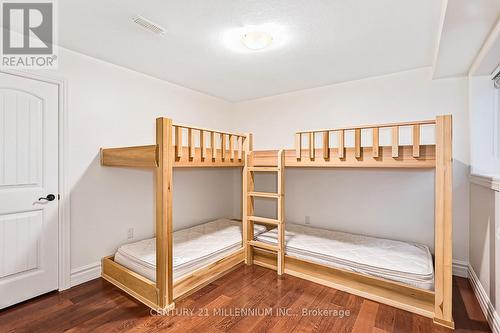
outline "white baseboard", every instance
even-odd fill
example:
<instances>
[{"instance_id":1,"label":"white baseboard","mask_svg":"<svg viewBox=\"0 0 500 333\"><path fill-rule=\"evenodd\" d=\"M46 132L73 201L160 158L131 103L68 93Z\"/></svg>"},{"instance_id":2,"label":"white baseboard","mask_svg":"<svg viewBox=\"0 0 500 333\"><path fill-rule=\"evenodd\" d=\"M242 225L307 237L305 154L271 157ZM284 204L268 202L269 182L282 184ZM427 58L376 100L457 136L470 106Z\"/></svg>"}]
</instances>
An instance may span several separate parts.
<instances>
[{"instance_id":1,"label":"white baseboard","mask_svg":"<svg viewBox=\"0 0 500 333\"><path fill-rule=\"evenodd\" d=\"M486 292L482 286L476 274L471 266L469 264L468 268L469 280L471 283L474 292L482 310L491 328L493 333L500 333L500 318L489 298Z\"/></svg>"},{"instance_id":2,"label":"white baseboard","mask_svg":"<svg viewBox=\"0 0 500 333\"><path fill-rule=\"evenodd\" d=\"M94 263L76 268L71 270L71 277L70 281L71 287L78 285L83 283L100 277L101 275L101 261Z\"/></svg>"},{"instance_id":3,"label":"white baseboard","mask_svg":"<svg viewBox=\"0 0 500 333\"><path fill-rule=\"evenodd\" d=\"M459 260L453 260L452 269L452 270L453 275L460 276L458 277L468 278L468 274L469 266L468 262L463 261Z\"/></svg>"}]
</instances>

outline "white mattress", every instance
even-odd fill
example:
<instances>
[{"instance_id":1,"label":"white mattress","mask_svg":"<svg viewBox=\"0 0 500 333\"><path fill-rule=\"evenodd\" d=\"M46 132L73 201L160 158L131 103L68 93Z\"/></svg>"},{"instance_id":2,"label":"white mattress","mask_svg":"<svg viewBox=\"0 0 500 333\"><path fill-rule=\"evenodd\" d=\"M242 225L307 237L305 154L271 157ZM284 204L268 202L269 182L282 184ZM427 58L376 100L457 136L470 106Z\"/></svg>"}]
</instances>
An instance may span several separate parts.
<instances>
[{"instance_id":1,"label":"white mattress","mask_svg":"<svg viewBox=\"0 0 500 333\"><path fill-rule=\"evenodd\" d=\"M242 223L238 221L226 219L220 219L210 222L173 232L173 276L175 280L195 270L218 260L230 253L238 249L242 246ZM120 247L117 251L114 258L116 262L153 281L156 281L156 242L155 238L151 238L134 243L127 244ZM254 236L266 231L266 227L256 224L254 228Z\"/></svg>"},{"instance_id":2,"label":"white mattress","mask_svg":"<svg viewBox=\"0 0 500 333\"><path fill-rule=\"evenodd\" d=\"M340 232L287 223L285 237L286 254L300 259L304 259L324 265L356 272L395 281L423 289L432 290L434 286L433 260L428 247L423 245ZM277 230L273 229L255 237L256 240L271 244L277 244Z\"/></svg>"}]
</instances>

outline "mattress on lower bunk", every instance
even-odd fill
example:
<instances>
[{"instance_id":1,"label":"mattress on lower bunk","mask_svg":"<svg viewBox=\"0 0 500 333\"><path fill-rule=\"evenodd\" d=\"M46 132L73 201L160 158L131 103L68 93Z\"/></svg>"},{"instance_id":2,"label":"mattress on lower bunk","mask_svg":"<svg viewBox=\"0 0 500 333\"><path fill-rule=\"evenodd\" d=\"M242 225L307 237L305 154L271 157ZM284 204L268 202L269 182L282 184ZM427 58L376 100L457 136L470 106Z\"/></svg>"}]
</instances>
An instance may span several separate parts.
<instances>
[{"instance_id":1,"label":"mattress on lower bunk","mask_svg":"<svg viewBox=\"0 0 500 333\"><path fill-rule=\"evenodd\" d=\"M423 245L340 232L287 223L285 237L286 255L328 266L347 270L382 278L402 283L422 289L433 290L434 286L434 274L432 257L428 247ZM273 229L256 236L256 240L270 244L277 244L277 230Z\"/></svg>"},{"instance_id":2,"label":"mattress on lower bunk","mask_svg":"<svg viewBox=\"0 0 500 333\"><path fill-rule=\"evenodd\" d=\"M173 275L174 281L195 270L218 260L238 249L242 246L242 223L238 221L226 219L218 219L213 221L181 230L173 232ZM134 243L122 245L115 254L114 261L127 268L153 281L156 281L156 242L155 238L151 238ZM265 226L255 225L254 232L255 236L266 231Z\"/></svg>"}]
</instances>

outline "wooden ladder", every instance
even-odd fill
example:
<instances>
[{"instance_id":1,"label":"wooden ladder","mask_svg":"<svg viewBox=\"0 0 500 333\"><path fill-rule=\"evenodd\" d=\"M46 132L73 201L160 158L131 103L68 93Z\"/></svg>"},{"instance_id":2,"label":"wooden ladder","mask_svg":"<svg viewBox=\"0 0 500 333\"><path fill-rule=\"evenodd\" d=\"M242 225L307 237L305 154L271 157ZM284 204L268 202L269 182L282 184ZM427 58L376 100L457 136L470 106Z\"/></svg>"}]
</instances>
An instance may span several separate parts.
<instances>
[{"instance_id":1,"label":"wooden ladder","mask_svg":"<svg viewBox=\"0 0 500 333\"><path fill-rule=\"evenodd\" d=\"M245 254L245 264L253 264L253 247L259 248L277 253L277 271L278 275L282 275L284 271L284 266L285 246L284 242L285 234L284 209L284 178L285 156L284 150L279 150L277 158L277 166L255 166L253 162L253 154L251 151L247 156L243 174L244 178L243 183L243 212L244 232ZM277 193L267 192L254 192L254 176L256 172L277 172ZM254 213L254 200L256 197L265 198L273 198L277 200L277 219L255 216ZM254 223L276 226L278 231L278 242L277 246L254 240Z\"/></svg>"}]
</instances>

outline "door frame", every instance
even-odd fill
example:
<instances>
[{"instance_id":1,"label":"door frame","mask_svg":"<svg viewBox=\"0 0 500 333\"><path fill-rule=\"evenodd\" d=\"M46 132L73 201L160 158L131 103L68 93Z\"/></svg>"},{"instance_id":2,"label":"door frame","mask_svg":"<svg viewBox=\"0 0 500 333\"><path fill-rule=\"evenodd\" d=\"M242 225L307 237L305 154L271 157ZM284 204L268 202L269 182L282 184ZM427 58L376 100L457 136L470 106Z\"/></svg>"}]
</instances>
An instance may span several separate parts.
<instances>
[{"instance_id":1,"label":"door frame","mask_svg":"<svg viewBox=\"0 0 500 333\"><path fill-rule=\"evenodd\" d=\"M62 78L53 76L44 71L40 74L26 71L14 70L7 70L1 69L0 73L8 74L19 77L56 85L58 89L58 164L59 168L58 181L58 193L60 196L58 202L58 290L61 291L70 288L71 267L70 224L70 191L68 175L66 168L69 164L67 159L69 155L68 139L67 92L67 80Z\"/></svg>"}]
</instances>

